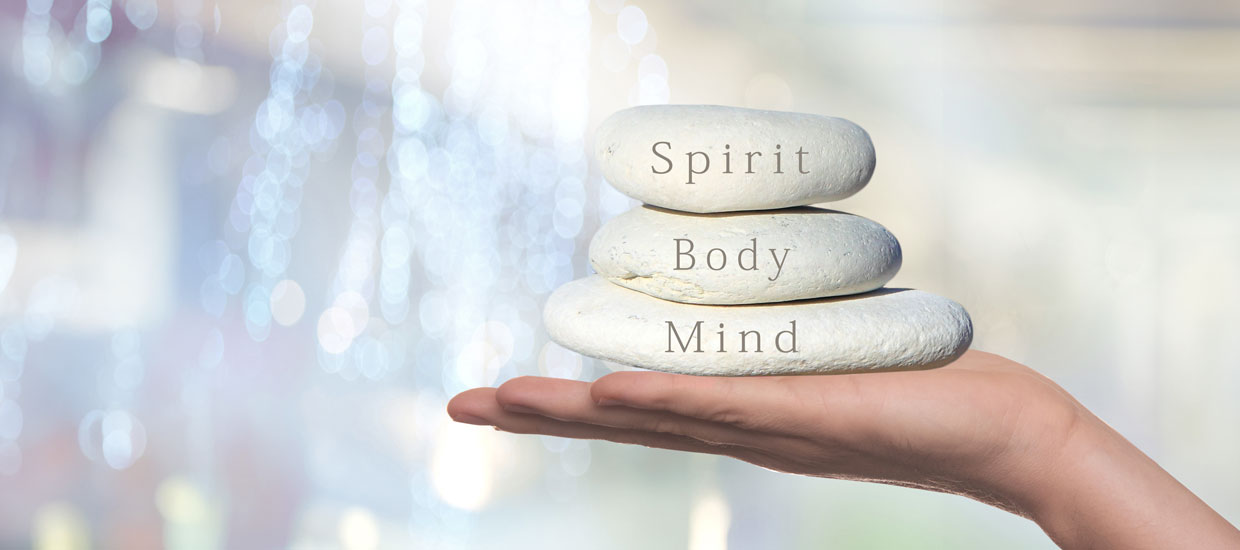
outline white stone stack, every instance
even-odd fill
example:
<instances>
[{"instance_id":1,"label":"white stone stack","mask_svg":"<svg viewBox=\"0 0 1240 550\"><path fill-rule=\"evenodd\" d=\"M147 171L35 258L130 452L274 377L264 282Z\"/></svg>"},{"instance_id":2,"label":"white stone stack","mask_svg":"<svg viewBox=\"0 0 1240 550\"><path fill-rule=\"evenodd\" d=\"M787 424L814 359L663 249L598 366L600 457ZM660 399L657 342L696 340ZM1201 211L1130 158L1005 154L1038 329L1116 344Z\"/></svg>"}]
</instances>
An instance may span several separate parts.
<instances>
[{"instance_id":1,"label":"white stone stack","mask_svg":"<svg viewBox=\"0 0 1240 550\"><path fill-rule=\"evenodd\" d=\"M596 134L596 153L606 180L622 192L645 203L603 225L592 241L588 255L597 274L557 288L545 305L544 321L551 338L563 346L592 357L655 370L702 375L805 374L929 368L950 363L968 348L973 334L966 310L951 300L917 290L881 288L898 272L902 257L897 239L880 224L853 214L805 206L849 197L867 184L875 166L874 148L866 131L849 121L824 116L712 106L664 105L636 107L617 112L604 122Z\"/></svg>"}]
</instances>

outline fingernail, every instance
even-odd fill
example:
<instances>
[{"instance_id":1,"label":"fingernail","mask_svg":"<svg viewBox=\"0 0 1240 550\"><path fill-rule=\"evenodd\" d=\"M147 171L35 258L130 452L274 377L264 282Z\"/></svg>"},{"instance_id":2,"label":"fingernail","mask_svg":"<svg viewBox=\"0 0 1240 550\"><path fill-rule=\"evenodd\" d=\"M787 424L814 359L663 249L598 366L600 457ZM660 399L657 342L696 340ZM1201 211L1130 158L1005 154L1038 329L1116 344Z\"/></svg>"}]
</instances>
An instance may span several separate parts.
<instances>
[{"instance_id":1,"label":"fingernail","mask_svg":"<svg viewBox=\"0 0 1240 550\"><path fill-rule=\"evenodd\" d=\"M470 415L459 414L451 418L457 422L475 425L490 425L490 422L482 418Z\"/></svg>"}]
</instances>

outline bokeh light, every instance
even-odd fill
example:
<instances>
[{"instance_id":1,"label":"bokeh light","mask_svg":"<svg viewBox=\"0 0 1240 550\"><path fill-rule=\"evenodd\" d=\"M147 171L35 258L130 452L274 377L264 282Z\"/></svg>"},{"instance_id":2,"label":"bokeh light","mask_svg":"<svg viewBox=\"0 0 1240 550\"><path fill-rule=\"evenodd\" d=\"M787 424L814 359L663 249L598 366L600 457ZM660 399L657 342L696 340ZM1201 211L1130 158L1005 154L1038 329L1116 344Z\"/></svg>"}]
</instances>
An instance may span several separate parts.
<instances>
[{"instance_id":1,"label":"bokeh light","mask_svg":"<svg viewBox=\"0 0 1240 550\"><path fill-rule=\"evenodd\" d=\"M592 129L610 112L629 106L677 102L729 104L847 116L871 131L882 160L869 189L840 207L890 224L908 254L897 284L926 288L964 302L980 328L976 345L1031 363L1065 385L1230 517L1240 509L1240 479L1226 466L1240 459L1240 442L1224 435L1240 420L1238 354L1229 344L1240 296L1224 283L1240 276L1235 188L1219 177L1235 172L1234 34L1230 24L1171 9L962 4L941 6L903 0L871 6L797 2L706 2L406 0L240 2L233 0L23 0L0 9L0 424L1 548L541 548L552 529L563 547L636 548L660 542L693 548L861 546L878 532L892 546L1048 547L1035 526L963 499L785 477L730 461L552 437L520 437L450 422L443 409L455 393L529 374L584 381L627 367L586 358L547 340L540 307L553 288L588 273L587 245L600 224L638 204L605 183L593 161Z\"/></svg>"}]
</instances>

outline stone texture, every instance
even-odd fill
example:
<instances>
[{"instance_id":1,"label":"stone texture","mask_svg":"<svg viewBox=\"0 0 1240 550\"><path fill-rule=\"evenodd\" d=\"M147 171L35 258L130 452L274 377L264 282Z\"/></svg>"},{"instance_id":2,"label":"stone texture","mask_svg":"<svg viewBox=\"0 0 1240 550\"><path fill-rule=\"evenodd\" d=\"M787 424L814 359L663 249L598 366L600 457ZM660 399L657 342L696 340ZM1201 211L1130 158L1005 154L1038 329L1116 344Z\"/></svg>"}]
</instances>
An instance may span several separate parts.
<instances>
[{"instance_id":1,"label":"stone texture","mask_svg":"<svg viewBox=\"0 0 1240 550\"><path fill-rule=\"evenodd\" d=\"M883 289L862 295L765 305L735 306L690 305L666 301L612 284L599 275L564 284L551 295L544 309L544 322L551 338L565 347L593 357L654 370L699 375L755 375L833 373L930 368L945 365L961 355L971 343L972 326L965 309L951 300L917 290ZM791 340L779 332L795 328L795 353L782 353L777 346L792 350ZM741 352L739 331L757 331L758 337L746 336L748 352ZM702 352L697 352L691 330L697 321L702 321L699 334ZM719 323L723 323L725 352L719 352ZM676 335L669 334L668 321L677 328ZM757 352L759 338L762 352Z\"/></svg>"},{"instance_id":2,"label":"stone texture","mask_svg":"<svg viewBox=\"0 0 1240 550\"><path fill-rule=\"evenodd\" d=\"M605 178L619 191L648 204L682 211L702 213L782 208L843 199L857 192L869 181L875 167L875 152L869 136L863 129L848 120L817 115L705 105L650 105L621 110L604 121L595 133L595 151ZM690 152L707 153L695 156L694 171L705 171L688 184ZM658 141L668 143L657 151L672 162L670 167L652 151ZM781 173L775 173L776 144L780 146ZM753 173L749 173L747 152L762 153L753 157ZM729 157L732 173L724 173ZM796 156L798 150L806 151L803 157Z\"/></svg>"},{"instance_id":3,"label":"stone texture","mask_svg":"<svg viewBox=\"0 0 1240 550\"><path fill-rule=\"evenodd\" d=\"M688 214L647 206L640 206L609 221L595 234L588 253L594 269L613 283L663 299L693 304L756 304L864 293L881 287L895 275L901 264L901 250L895 237L877 222L852 214L810 207L724 214Z\"/></svg>"}]
</instances>

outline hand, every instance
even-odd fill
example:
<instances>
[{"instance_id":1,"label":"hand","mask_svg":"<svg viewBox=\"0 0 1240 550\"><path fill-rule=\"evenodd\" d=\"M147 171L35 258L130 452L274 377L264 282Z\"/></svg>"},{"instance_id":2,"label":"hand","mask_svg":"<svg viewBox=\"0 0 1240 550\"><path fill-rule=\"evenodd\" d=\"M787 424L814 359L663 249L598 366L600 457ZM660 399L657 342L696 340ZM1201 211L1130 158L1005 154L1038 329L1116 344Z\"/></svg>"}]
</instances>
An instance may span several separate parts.
<instances>
[{"instance_id":1,"label":"hand","mask_svg":"<svg viewBox=\"0 0 1240 550\"><path fill-rule=\"evenodd\" d=\"M591 383L539 377L518 377L497 388L478 388L461 393L449 403L448 412L456 421L497 427L505 431L602 440L729 456L781 472L886 483L965 495L1036 520L1058 544L1067 547L1163 548L1182 545L1240 544L1239 532L1053 382L1024 366L990 353L971 351L952 364L933 370L839 375L752 377L699 377L653 372L616 372Z\"/></svg>"}]
</instances>

